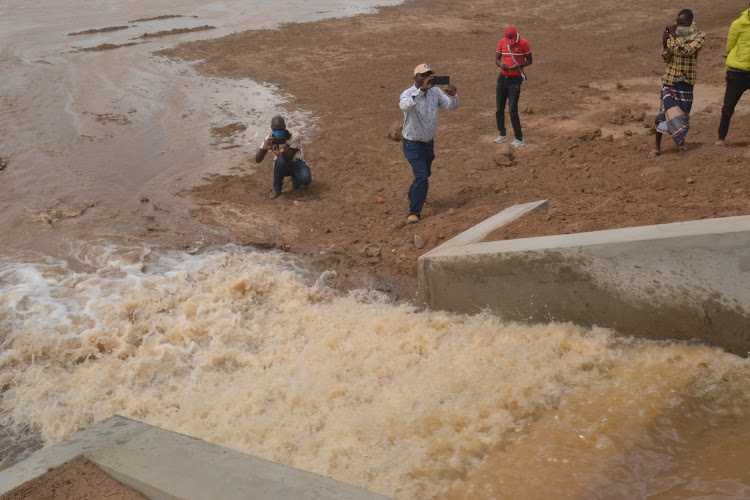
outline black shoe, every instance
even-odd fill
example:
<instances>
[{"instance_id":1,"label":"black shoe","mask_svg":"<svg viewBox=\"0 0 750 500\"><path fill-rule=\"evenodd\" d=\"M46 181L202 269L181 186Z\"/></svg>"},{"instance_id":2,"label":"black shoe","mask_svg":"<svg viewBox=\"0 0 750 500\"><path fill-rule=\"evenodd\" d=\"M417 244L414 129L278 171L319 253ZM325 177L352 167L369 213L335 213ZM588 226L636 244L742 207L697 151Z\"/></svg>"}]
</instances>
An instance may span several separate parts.
<instances>
[{"instance_id":1,"label":"black shoe","mask_svg":"<svg viewBox=\"0 0 750 500\"><path fill-rule=\"evenodd\" d=\"M281 192L280 191L272 190L270 194L269 195L269 199L273 199L271 200L278 198L281 194Z\"/></svg>"}]
</instances>

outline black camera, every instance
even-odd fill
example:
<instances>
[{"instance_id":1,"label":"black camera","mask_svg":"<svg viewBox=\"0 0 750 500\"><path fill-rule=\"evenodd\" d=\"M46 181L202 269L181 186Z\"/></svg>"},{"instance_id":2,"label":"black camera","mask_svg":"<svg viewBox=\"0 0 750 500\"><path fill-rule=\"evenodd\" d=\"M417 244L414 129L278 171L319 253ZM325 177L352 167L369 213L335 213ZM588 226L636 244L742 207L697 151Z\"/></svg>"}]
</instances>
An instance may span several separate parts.
<instances>
[{"instance_id":1,"label":"black camera","mask_svg":"<svg viewBox=\"0 0 750 500\"><path fill-rule=\"evenodd\" d=\"M450 83L450 77L448 76L434 76L430 82L434 85L449 85Z\"/></svg>"}]
</instances>

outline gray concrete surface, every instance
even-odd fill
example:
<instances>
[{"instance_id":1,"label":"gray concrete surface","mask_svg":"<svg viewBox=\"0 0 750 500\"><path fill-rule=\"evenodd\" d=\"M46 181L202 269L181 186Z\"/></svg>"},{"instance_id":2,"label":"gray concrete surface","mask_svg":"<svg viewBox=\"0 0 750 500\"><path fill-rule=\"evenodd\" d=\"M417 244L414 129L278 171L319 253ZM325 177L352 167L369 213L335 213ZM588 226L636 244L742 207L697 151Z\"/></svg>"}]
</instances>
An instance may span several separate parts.
<instances>
[{"instance_id":1,"label":"gray concrete surface","mask_svg":"<svg viewBox=\"0 0 750 500\"><path fill-rule=\"evenodd\" d=\"M371 500L388 498L334 480L248 455L194 438L141 423L119 416L115 416L74 435L63 442L37 452L26 460L0 472L0 495L80 455L94 462L117 480L139 491L153 500L291 499L344 499Z\"/></svg>"},{"instance_id":2,"label":"gray concrete surface","mask_svg":"<svg viewBox=\"0 0 750 500\"><path fill-rule=\"evenodd\" d=\"M419 258L419 300L425 307L473 314L486 308L508 320L527 322L569 321L580 325L609 327L622 334L661 340L697 341L720 347L742 356L750 356L750 216L744 216L575 234L477 243L504 222L503 213L515 214L533 204L510 208L494 217L497 224L479 224Z\"/></svg>"}]
</instances>

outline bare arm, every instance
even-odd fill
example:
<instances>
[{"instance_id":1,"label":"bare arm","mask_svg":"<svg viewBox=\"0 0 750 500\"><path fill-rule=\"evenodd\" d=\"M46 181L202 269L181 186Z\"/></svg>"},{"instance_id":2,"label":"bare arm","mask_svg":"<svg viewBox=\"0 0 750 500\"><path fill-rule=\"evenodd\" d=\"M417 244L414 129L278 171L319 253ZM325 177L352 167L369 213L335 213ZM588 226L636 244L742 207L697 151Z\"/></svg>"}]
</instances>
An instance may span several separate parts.
<instances>
[{"instance_id":1,"label":"bare arm","mask_svg":"<svg viewBox=\"0 0 750 500\"><path fill-rule=\"evenodd\" d=\"M496 65L502 69L508 69L507 65L505 65L502 61L502 55L499 51L498 53L497 51L495 61Z\"/></svg>"},{"instance_id":2,"label":"bare arm","mask_svg":"<svg viewBox=\"0 0 750 500\"><path fill-rule=\"evenodd\" d=\"M530 66L531 65L533 60L531 51L526 56L524 62L521 63L516 65L517 68L521 68L523 67Z\"/></svg>"},{"instance_id":3,"label":"bare arm","mask_svg":"<svg viewBox=\"0 0 750 500\"><path fill-rule=\"evenodd\" d=\"M270 148L272 144L272 140L270 137L265 140L263 144L256 153L255 160L256 163L261 163L265 157L267 152Z\"/></svg>"}]
</instances>

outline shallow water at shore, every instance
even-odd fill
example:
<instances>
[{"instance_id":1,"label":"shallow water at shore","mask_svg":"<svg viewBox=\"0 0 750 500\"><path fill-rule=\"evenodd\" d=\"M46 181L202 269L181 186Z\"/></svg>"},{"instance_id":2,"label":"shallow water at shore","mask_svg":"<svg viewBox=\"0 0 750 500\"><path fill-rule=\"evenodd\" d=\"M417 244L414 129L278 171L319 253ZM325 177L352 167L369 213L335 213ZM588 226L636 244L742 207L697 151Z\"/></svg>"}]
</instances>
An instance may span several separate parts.
<instances>
[{"instance_id":1,"label":"shallow water at shore","mask_svg":"<svg viewBox=\"0 0 750 500\"><path fill-rule=\"evenodd\" d=\"M103 236L132 242L148 239L171 247L203 246L208 241L227 241L211 229L196 223L188 214L190 203L175 193L221 174L249 172L254 168L245 144L256 145L287 98L272 86L245 79L227 80L199 76L190 65L153 56L152 52L178 43L250 29L272 28L285 21L304 21L369 12L374 6L400 3L393 0L286 2L282 10L271 0L203 2L114 2L102 0L96 2L36 0L4 2L0 9L0 131L3 137L0 156L10 160L0 182L0 243L61 256L70 237L84 241ZM314 126L314 118L304 111L285 113L289 123L302 131ZM178 29L189 30L202 26L213 26L211 30L154 36Z\"/></svg>"}]
</instances>

